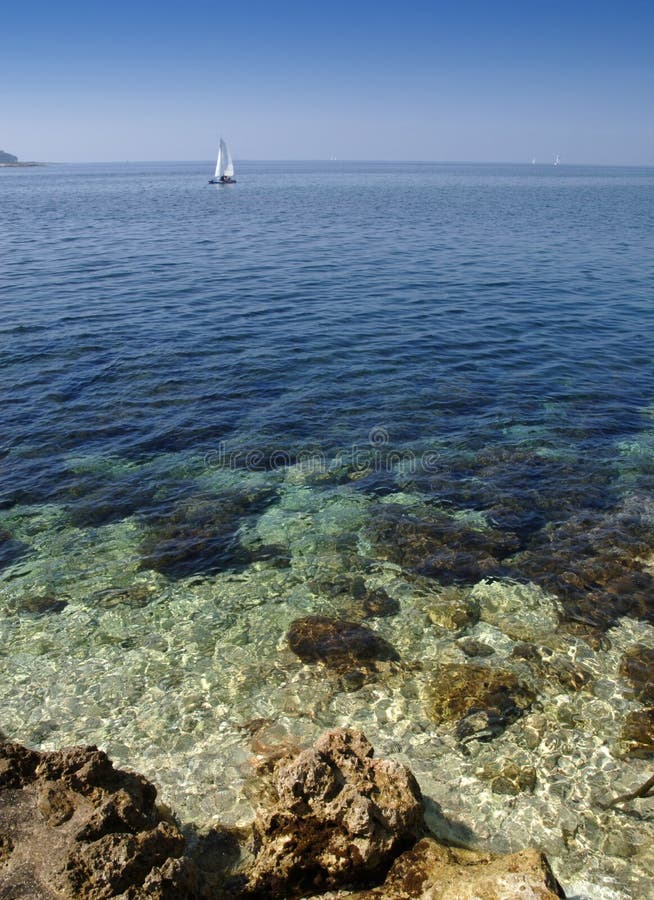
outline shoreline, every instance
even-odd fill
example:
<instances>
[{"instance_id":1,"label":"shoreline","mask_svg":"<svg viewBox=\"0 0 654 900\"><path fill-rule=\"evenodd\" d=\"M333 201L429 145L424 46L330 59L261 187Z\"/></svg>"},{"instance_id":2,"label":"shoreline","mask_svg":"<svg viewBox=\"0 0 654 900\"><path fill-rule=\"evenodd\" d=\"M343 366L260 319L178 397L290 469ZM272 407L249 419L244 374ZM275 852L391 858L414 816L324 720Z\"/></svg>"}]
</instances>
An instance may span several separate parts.
<instances>
[{"instance_id":1,"label":"shoreline","mask_svg":"<svg viewBox=\"0 0 654 900\"><path fill-rule=\"evenodd\" d=\"M398 761L377 758L363 732L345 727L325 732L310 748L271 747L264 755L255 752L250 762L259 778L257 812L249 829L226 829L218 816L207 832L183 829L174 811L157 803L157 787L136 771L116 769L107 754L91 745L41 753L0 737L0 887L9 893L50 898L130 896L131 900L234 900L357 897L361 900L394 900L411 897L427 900L520 899L524 894L546 900L566 897L542 850L526 847L514 853L499 854L443 840L426 824L425 799L410 769Z\"/></svg>"}]
</instances>

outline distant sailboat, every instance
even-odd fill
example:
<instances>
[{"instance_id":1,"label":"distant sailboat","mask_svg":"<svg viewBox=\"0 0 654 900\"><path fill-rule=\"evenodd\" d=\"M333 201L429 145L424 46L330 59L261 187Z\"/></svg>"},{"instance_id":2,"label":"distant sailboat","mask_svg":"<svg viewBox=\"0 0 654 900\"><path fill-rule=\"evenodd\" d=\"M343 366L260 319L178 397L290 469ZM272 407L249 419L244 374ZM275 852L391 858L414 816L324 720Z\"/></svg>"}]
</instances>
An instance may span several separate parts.
<instances>
[{"instance_id":1,"label":"distant sailboat","mask_svg":"<svg viewBox=\"0 0 654 900\"><path fill-rule=\"evenodd\" d=\"M531 161L531 165L536 165L536 159L534 156Z\"/></svg>"},{"instance_id":2,"label":"distant sailboat","mask_svg":"<svg viewBox=\"0 0 654 900\"><path fill-rule=\"evenodd\" d=\"M559 154L556 154L555 160L554 162L554 166L558 166L560 163L560 158Z\"/></svg>"},{"instance_id":3,"label":"distant sailboat","mask_svg":"<svg viewBox=\"0 0 654 900\"><path fill-rule=\"evenodd\" d=\"M214 177L208 181L211 184L229 184L236 183L234 177L234 168L232 158L226 143L222 137L220 139L216 165Z\"/></svg>"}]
</instances>

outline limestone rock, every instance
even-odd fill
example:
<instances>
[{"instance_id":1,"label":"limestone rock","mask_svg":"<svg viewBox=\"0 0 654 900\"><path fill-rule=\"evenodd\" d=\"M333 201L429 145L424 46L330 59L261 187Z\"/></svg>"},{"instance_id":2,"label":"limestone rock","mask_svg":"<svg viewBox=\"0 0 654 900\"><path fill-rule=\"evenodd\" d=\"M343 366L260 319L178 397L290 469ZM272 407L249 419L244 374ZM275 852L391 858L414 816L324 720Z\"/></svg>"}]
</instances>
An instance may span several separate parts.
<instances>
[{"instance_id":1,"label":"limestone rock","mask_svg":"<svg viewBox=\"0 0 654 900\"><path fill-rule=\"evenodd\" d=\"M272 809L258 813L255 823L255 844L256 856L245 897L291 897L316 893L348 883L362 883L385 870L399 852L412 845L424 830L422 803L419 787L410 771L398 762L374 759L372 746L361 732L337 728L323 735L312 748L304 751L290 762L279 766L274 777L274 785L279 799Z\"/></svg>"},{"instance_id":2,"label":"limestone rock","mask_svg":"<svg viewBox=\"0 0 654 900\"><path fill-rule=\"evenodd\" d=\"M543 854L531 849L504 856L443 846L430 838L425 838L395 861L383 885L374 889L353 894L359 900L438 900L549 900L565 897Z\"/></svg>"},{"instance_id":3,"label":"limestone rock","mask_svg":"<svg viewBox=\"0 0 654 900\"><path fill-rule=\"evenodd\" d=\"M106 754L94 747L79 747L57 752L35 752L12 742L0 743L0 856L4 860L0 876L0 895L22 897L104 899L140 890L147 879L153 879L158 868L182 854L185 840L175 825L162 819L155 805L156 788L142 776L115 769Z\"/></svg>"}]
</instances>

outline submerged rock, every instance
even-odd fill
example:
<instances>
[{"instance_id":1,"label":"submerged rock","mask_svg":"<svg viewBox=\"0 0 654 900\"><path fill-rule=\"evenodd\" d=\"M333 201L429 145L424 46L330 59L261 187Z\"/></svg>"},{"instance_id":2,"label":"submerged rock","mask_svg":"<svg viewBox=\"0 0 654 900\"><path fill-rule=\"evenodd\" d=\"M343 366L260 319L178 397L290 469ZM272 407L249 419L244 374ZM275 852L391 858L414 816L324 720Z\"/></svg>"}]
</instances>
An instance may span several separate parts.
<instances>
[{"instance_id":1,"label":"submerged rock","mask_svg":"<svg viewBox=\"0 0 654 900\"><path fill-rule=\"evenodd\" d=\"M289 647L304 663L322 662L329 668L341 671L373 664L377 661L399 660L397 652L384 638L368 628L358 623L322 616L308 616L292 622L287 635Z\"/></svg>"},{"instance_id":2,"label":"submerged rock","mask_svg":"<svg viewBox=\"0 0 654 900\"><path fill-rule=\"evenodd\" d=\"M529 709L535 699L535 694L510 671L471 664L448 664L440 667L431 678L427 687L426 710L428 717L437 722L457 722L457 734L460 739L489 739L497 735Z\"/></svg>"},{"instance_id":3,"label":"submerged rock","mask_svg":"<svg viewBox=\"0 0 654 900\"><path fill-rule=\"evenodd\" d=\"M148 530L141 544L141 568L155 570L171 577L181 577L199 573L210 574L232 566L242 565L244 552L238 537L239 530L248 516L258 514L270 503L276 492L270 489L260 489L253 491L234 491L220 497L204 495L189 498L178 504L166 514L157 516L150 521Z\"/></svg>"},{"instance_id":4,"label":"submerged rock","mask_svg":"<svg viewBox=\"0 0 654 900\"><path fill-rule=\"evenodd\" d=\"M368 527L367 534L377 552L380 556L419 574L436 578L443 584L474 583L485 577L502 573L502 560L518 551L520 544L516 534L490 529L472 528L461 520L442 514L436 514L428 519L422 519L407 513L403 508L389 505L379 510L374 523Z\"/></svg>"},{"instance_id":5,"label":"submerged rock","mask_svg":"<svg viewBox=\"0 0 654 900\"><path fill-rule=\"evenodd\" d=\"M491 789L494 793L514 796L522 792L533 792L536 785L537 777L536 769L532 765L510 759L499 759L486 765L476 773L479 777L490 782Z\"/></svg>"},{"instance_id":6,"label":"submerged rock","mask_svg":"<svg viewBox=\"0 0 654 900\"><path fill-rule=\"evenodd\" d=\"M358 575L338 574L329 579L316 579L308 583L314 593L325 595L343 603L345 614L352 618L363 619L396 615L400 609L399 602L390 596L384 588L369 588L363 577Z\"/></svg>"},{"instance_id":7,"label":"submerged rock","mask_svg":"<svg viewBox=\"0 0 654 900\"><path fill-rule=\"evenodd\" d=\"M647 759L654 759L654 705L632 712L627 716L620 735L620 750L623 756Z\"/></svg>"},{"instance_id":8,"label":"submerged rock","mask_svg":"<svg viewBox=\"0 0 654 900\"><path fill-rule=\"evenodd\" d=\"M19 606L19 610L38 615L61 612L68 604L67 600L55 596L51 594L37 594L35 593L26 595L20 599Z\"/></svg>"},{"instance_id":9,"label":"submerged rock","mask_svg":"<svg viewBox=\"0 0 654 900\"><path fill-rule=\"evenodd\" d=\"M22 557L29 549L27 545L15 539L9 531L0 527L0 570L11 565Z\"/></svg>"},{"instance_id":10,"label":"submerged rock","mask_svg":"<svg viewBox=\"0 0 654 900\"><path fill-rule=\"evenodd\" d=\"M460 641L458 645L466 656L471 657L488 657L494 654L495 652L494 648L487 643L470 638L467 638Z\"/></svg>"},{"instance_id":11,"label":"submerged rock","mask_svg":"<svg viewBox=\"0 0 654 900\"><path fill-rule=\"evenodd\" d=\"M649 648L642 644L636 644L623 656L619 673L628 680L632 687L635 697L644 703L654 703L654 649Z\"/></svg>"},{"instance_id":12,"label":"submerged rock","mask_svg":"<svg viewBox=\"0 0 654 900\"><path fill-rule=\"evenodd\" d=\"M573 661L564 654L555 652L548 647L540 646L527 642L519 642L512 648L511 658L525 662L531 670L535 678L556 683L566 691L579 691L592 681L592 673L585 667Z\"/></svg>"},{"instance_id":13,"label":"submerged rock","mask_svg":"<svg viewBox=\"0 0 654 900\"><path fill-rule=\"evenodd\" d=\"M292 897L316 893L350 883L359 884L384 871L399 852L412 845L424 831L422 800L418 785L410 771L398 762L374 759L372 747L361 732L341 729L324 734L313 747L300 753L294 760L279 767L273 779L279 801L272 808L258 813L255 823L256 859L249 879L246 897Z\"/></svg>"},{"instance_id":14,"label":"submerged rock","mask_svg":"<svg viewBox=\"0 0 654 900\"><path fill-rule=\"evenodd\" d=\"M634 514L619 510L611 512L581 514L558 526L544 529L532 542L528 549L510 560L517 573L537 583L547 591L556 595L562 603L565 616L569 621L604 631L624 615L654 621L654 578L642 561L654 548L654 530Z\"/></svg>"}]
</instances>

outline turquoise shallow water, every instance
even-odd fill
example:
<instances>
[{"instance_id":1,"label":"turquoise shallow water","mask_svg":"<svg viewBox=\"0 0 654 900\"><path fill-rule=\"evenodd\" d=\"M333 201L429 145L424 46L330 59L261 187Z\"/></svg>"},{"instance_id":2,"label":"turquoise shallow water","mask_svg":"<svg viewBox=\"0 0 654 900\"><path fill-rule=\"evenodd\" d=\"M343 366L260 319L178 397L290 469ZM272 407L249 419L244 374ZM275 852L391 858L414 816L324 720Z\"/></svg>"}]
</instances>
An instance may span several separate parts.
<instances>
[{"instance_id":1,"label":"turquoise shallow water","mask_svg":"<svg viewBox=\"0 0 654 900\"><path fill-rule=\"evenodd\" d=\"M584 897L640 897L652 873L652 827L645 800L620 813L600 803L647 780L652 752L651 691L638 674L654 649L652 560L654 556L654 371L652 367L654 170L508 166L244 163L232 188L210 188L201 164L59 166L0 172L0 329L3 403L0 409L0 727L13 737L43 748L92 741L152 777L186 820L248 822L256 784L252 761L280 743L303 743L334 723L362 726L379 751L408 761L430 800L434 828L502 851L535 842L549 853L559 876ZM355 677L298 659L285 640L290 623L307 614L362 620L361 597L383 591L395 602L390 615L365 617L365 624L394 646L399 658ZM519 678L535 699L496 733L474 737L433 711L434 685L445 666L484 666ZM471 658L463 648L473 638L494 652Z\"/></svg>"}]
</instances>

